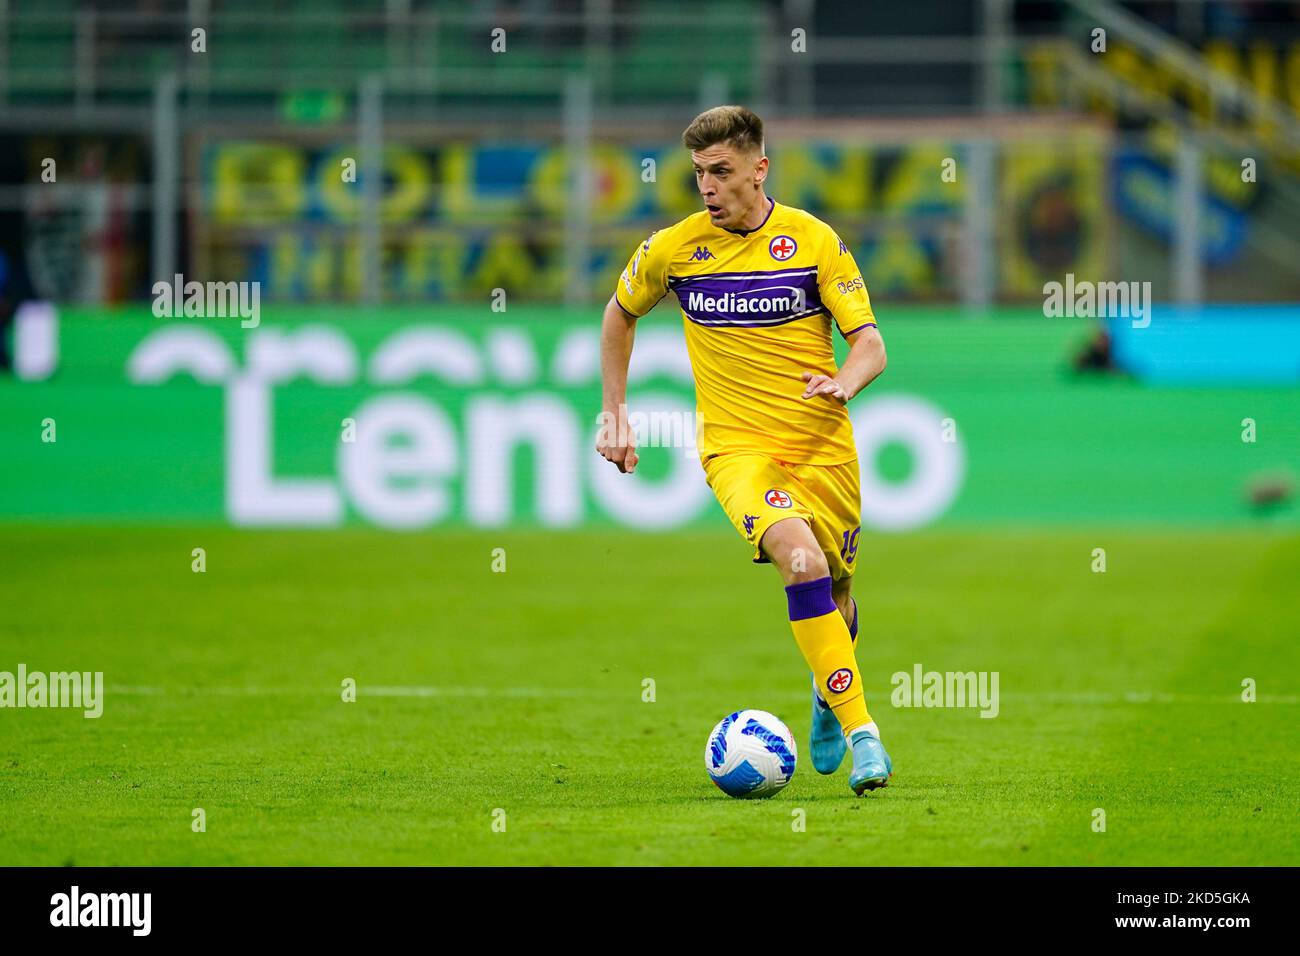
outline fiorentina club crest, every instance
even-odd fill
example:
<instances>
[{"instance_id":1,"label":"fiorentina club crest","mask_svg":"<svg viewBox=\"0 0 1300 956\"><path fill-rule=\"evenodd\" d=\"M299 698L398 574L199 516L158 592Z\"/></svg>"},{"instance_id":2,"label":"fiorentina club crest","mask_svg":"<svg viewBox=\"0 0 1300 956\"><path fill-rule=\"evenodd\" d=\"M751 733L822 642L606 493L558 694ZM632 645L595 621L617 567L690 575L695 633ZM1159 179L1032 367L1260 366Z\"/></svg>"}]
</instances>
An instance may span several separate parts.
<instances>
[{"instance_id":1,"label":"fiorentina club crest","mask_svg":"<svg viewBox=\"0 0 1300 956\"><path fill-rule=\"evenodd\" d=\"M786 493L778 489L769 489L765 495L765 500L768 505L779 508L790 508L792 503L791 497Z\"/></svg>"},{"instance_id":2,"label":"fiorentina club crest","mask_svg":"<svg viewBox=\"0 0 1300 956\"><path fill-rule=\"evenodd\" d=\"M829 676L826 682L827 688L834 693L842 693L850 688L853 680L853 675L850 669L842 668L837 670Z\"/></svg>"},{"instance_id":3,"label":"fiorentina club crest","mask_svg":"<svg viewBox=\"0 0 1300 956\"><path fill-rule=\"evenodd\" d=\"M772 239L769 245L769 253L776 261L786 261L794 255L797 249L797 244L790 236L780 235Z\"/></svg>"}]
</instances>

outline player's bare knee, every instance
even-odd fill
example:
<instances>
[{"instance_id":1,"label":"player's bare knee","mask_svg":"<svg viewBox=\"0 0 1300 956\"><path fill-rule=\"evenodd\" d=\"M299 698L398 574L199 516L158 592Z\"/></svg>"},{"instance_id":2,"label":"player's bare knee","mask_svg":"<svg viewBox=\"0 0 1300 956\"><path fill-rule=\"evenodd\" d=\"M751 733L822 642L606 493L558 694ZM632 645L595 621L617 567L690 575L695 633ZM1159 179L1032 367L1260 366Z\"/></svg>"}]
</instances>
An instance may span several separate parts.
<instances>
[{"instance_id":1,"label":"player's bare knee","mask_svg":"<svg viewBox=\"0 0 1300 956\"><path fill-rule=\"evenodd\" d=\"M829 566L807 520L793 517L775 523L765 532L761 544L765 552L781 573L788 585L829 576Z\"/></svg>"},{"instance_id":2,"label":"player's bare knee","mask_svg":"<svg viewBox=\"0 0 1300 956\"><path fill-rule=\"evenodd\" d=\"M791 517L774 523L765 532L760 542L760 547L789 583L813 579L828 574L826 563L807 522L803 518Z\"/></svg>"},{"instance_id":3,"label":"player's bare knee","mask_svg":"<svg viewBox=\"0 0 1300 956\"><path fill-rule=\"evenodd\" d=\"M792 555L792 559L789 566L786 570L787 583L799 583L826 578L829 574L829 567L820 549L814 549L805 556L804 549L798 547Z\"/></svg>"},{"instance_id":4,"label":"player's bare knee","mask_svg":"<svg viewBox=\"0 0 1300 956\"><path fill-rule=\"evenodd\" d=\"M759 547L774 564L780 565L785 554L793 545L793 539L794 531L791 526L793 519L783 519L772 524L763 533L759 541Z\"/></svg>"}]
</instances>

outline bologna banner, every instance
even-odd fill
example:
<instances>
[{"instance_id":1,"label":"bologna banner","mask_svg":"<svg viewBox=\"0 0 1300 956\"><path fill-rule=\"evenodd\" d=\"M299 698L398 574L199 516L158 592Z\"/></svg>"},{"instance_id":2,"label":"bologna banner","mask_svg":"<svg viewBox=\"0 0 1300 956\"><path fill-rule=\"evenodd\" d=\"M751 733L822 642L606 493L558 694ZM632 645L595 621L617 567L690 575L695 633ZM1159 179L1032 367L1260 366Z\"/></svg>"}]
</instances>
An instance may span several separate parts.
<instances>
[{"instance_id":1,"label":"bologna banner","mask_svg":"<svg viewBox=\"0 0 1300 956\"><path fill-rule=\"evenodd\" d=\"M390 528L606 525L651 531L726 520L707 489L694 447L693 387L677 312L660 307L639 324L628 397L641 438L641 464L634 476L622 475L593 451L600 403L598 313L578 317L556 308L514 307L499 314L483 307L391 307L361 319L349 308L267 307L256 328L232 319L155 318L147 305L115 312L27 305L15 328L16 374L0 378L0 520L228 523L235 526L334 527L351 522ZM849 404L860 454L864 529L903 531L938 523L1296 523L1293 504L1252 500L1251 487L1295 475L1300 438L1295 387L1283 385L1146 384L1113 374L1082 375L1071 370L1071 357L1096 330L1087 320L1045 319L1039 310L1001 312L994 321L958 318L941 310L895 309L881 319L891 364L880 381Z\"/></svg>"},{"instance_id":2,"label":"bologna banner","mask_svg":"<svg viewBox=\"0 0 1300 956\"><path fill-rule=\"evenodd\" d=\"M382 284L386 301L403 302L476 298L500 287L514 300L563 300L568 279L565 222L570 201L567 183L573 161L559 141L476 142L448 137L433 142L395 141L384 149ZM362 200L357 181L340 175L359 150L353 142L315 137L265 139L210 131L191 141L192 178L203 184L190 220L193 274L204 279L258 281L268 300L306 302L355 300L362 286L362 258L357 226ZM809 141L773 145L769 195L832 222L872 282L873 293L913 299L956 298L961 232L969 177L941 175L945 164L967 168L967 146L937 138L900 143ZM1011 225L998 240L998 288L1009 297L1034 296L1045 277L1068 271L1090 275L1106 272L1109 229L1106 137L1087 130L1071 133L1069 150L1048 138L1003 143L993 185ZM587 281L593 290L619 271L647 233L701 209L689 156L675 141L598 142L582 160L593 168Z\"/></svg>"}]
</instances>

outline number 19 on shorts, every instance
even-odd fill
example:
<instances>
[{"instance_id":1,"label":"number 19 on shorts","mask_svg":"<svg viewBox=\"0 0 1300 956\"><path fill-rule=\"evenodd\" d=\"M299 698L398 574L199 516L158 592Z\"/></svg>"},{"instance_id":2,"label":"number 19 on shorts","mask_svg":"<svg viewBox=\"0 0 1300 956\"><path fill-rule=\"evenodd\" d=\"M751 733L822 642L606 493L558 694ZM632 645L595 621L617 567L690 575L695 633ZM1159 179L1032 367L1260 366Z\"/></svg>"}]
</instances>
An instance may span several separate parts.
<instances>
[{"instance_id":1,"label":"number 19 on shorts","mask_svg":"<svg viewBox=\"0 0 1300 956\"><path fill-rule=\"evenodd\" d=\"M858 542L860 531L860 525L850 530L846 529L843 533L843 542L840 555L845 564L851 564L855 559L858 546Z\"/></svg>"}]
</instances>

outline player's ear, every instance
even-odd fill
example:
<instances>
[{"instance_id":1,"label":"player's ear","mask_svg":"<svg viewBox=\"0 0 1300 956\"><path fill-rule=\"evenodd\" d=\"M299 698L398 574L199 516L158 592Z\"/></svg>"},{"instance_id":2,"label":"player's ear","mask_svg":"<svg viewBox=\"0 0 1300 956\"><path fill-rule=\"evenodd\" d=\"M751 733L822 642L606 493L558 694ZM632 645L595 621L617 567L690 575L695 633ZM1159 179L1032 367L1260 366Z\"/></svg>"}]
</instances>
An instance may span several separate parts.
<instances>
[{"instance_id":1,"label":"player's ear","mask_svg":"<svg viewBox=\"0 0 1300 956\"><path fill-rule=\"evenodd\" d=\"M769 167L769 161L767 156L763 155L758 160L755 165L754 174L754 180L755 186L761 185L766 179Z\"/></svg>"}]
</instances>

